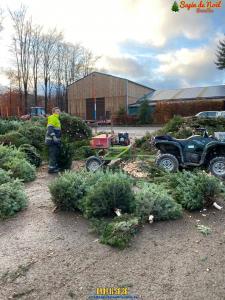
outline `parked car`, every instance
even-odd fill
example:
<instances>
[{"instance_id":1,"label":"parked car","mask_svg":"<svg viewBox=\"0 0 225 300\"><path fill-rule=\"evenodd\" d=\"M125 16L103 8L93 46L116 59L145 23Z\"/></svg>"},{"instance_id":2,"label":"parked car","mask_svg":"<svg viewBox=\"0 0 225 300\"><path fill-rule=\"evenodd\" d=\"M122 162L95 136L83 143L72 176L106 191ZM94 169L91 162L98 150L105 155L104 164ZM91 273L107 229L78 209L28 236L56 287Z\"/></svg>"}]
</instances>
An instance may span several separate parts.
<instances>
[{"instance_id":1,"label":"parked car","mask_svg":"<svg viewBox=\"0 0 225 300\"><path fill-rule=\"evenodd\" d=\"M202 111L204 112L200 112L195 115L196 117L207 118L212 118L225 117L225 111Z\"/></svg>"}]
</instances>

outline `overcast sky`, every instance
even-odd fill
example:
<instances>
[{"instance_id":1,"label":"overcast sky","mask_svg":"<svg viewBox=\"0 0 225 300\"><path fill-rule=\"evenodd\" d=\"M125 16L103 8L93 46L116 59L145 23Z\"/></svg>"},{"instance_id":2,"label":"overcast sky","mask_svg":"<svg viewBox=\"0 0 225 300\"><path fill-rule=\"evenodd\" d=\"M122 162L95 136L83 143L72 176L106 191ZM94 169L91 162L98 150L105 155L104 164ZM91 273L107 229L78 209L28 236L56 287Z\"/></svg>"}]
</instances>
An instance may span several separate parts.
<instances>
[{"instance_id":1,"label":"overcast sky","mask_svg":"<svg viewBox=\"0 0 225 300\"><path fill-rule=\"evenodd\" d=\"M215 9L213 13L196 13L195 9L189 10L183 9L176 13L171 11L173 0L66 0L62 1L52 0L0 0L0 6L7 10L7 7L14 9L19 7L20 3L25 4L34 22L42 25L46 28L56 27L64 32L65 40L75 43L79 42L90 49L97 55L102 56L97 65L100 71L130 79L157 89L224 84L225 72L217 70L215 64L215 51L218 40L224 38L225 28L225 0L221 9ZM0 67L5 68L10 64L10 54L8 49L12 32L9 20L5 12L4 29L0 34ZM0 83L6 84L5 78L1 74Z\"/></svg>"}]
</instances>

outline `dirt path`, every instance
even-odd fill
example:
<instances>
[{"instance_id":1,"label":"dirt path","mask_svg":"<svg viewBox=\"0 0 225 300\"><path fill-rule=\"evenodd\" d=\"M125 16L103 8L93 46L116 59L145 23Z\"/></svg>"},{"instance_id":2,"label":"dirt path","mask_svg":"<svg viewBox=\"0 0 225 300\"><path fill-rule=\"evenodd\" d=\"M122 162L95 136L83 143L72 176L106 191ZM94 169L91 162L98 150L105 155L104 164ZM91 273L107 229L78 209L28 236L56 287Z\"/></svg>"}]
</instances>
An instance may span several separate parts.
<instances>
[{"instance_id":1,"label":"dirt path","mask_svg":"<svg viewBox=\"0 0 225 300\"><path fill-rule=\"evenodd\" d=\"M119 251L98 243L97 237L88 232L88 221L83 219L79 214L65 213L52 213L53 207L47 185L52 178L45 171L39 173L36 181L26 186L30 201L28 209L8 220L0 222L0 299L40 299L45 300L49 299L60 300L68 299L87 300L89 295L94 294L97 287L128 287L130 293L139 295L145 300L179 300L183 299L210 300L225 299L225 208L221 211L210 210L205 212L206 217L199 213L193 214L186 214L183 219L176 221L155 223L144 227L142 231L134 240L131 247L123 251ZM197 219L203 224L212 228L212 234L206 237L196 230Z\"/></svg>"}]
</instances>

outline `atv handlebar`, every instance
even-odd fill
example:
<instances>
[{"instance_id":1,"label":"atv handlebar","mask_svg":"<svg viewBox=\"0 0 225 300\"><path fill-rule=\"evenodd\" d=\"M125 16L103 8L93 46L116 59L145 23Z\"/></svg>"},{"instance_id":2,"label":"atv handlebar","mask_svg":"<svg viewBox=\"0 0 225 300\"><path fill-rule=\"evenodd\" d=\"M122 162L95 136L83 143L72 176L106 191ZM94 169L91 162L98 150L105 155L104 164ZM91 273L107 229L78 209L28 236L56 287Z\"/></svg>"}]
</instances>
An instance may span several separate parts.
<instances>
[{"instance_id":1,"label":"atv handlebar","mask_svg":"<svg viewBox=\"0 0 225 300\"><path fill-rule=\"evenodd\" d=\"M199 131L203 133L203 137L208 138L209 136L209 135L206 128L196 128L193 130Z\"/></svg>"}]
</instances>

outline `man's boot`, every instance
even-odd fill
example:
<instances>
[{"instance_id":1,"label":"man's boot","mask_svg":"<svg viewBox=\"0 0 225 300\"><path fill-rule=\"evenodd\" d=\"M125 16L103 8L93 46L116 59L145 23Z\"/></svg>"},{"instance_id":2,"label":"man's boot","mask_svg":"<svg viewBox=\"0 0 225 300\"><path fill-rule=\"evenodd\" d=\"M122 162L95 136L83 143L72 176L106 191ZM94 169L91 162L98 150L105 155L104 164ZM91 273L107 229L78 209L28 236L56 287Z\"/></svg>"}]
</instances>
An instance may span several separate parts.
<instances>
[{"instance_id":1,"label":"man's boot","mask_svg":"<svg viewBox=\"0 0 225 300\"><path fill-rule=\"evenodd\" d=\"M49 167L48 170L49 175L50 174L54 173L58 173L59 171L59 169L55 167Z\"/></svg>"}]
</instances>

